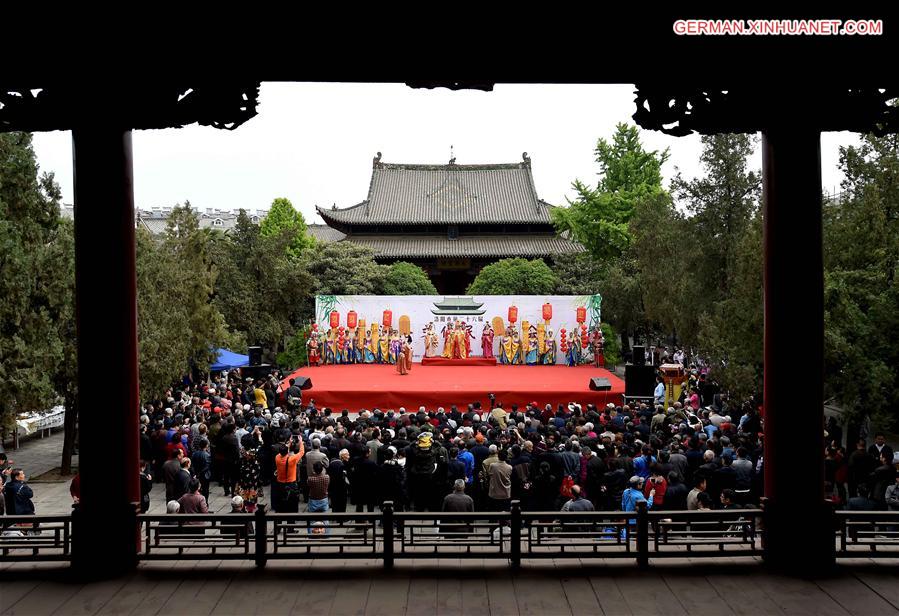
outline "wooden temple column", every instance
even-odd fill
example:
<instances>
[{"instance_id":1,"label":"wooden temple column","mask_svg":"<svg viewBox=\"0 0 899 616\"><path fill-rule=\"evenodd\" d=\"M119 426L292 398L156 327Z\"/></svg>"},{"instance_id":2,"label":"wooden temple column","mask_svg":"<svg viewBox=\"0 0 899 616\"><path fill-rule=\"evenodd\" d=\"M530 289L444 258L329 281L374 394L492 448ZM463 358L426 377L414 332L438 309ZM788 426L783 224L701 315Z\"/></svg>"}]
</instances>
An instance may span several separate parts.
<instances>
[{"instance_id":1,"label":"wooden temple column","mask_svg":"<svg viewBox=\"0 0 899 616\"><path fill-rule=\"evenodd\" d=\"M817 129L779 126L763 132L764 289L764 469L767 533L766 562L773 567L796 571L827 568L834 564L834 538L829 507L824 503L823 404L823 271L820 133Z\"/></svg>"},{"instance_id":2,"label":"wooden temple column","mask_svg":"<svg viewBox=\"0 0 899 616\"><path fill-rule=\"evenodd\" d=\"M103 125L84 126L73 130L75 221L77 351L78 355L79 463L81 479L81 504L74 517L72 567L81 574L103 576L114 575L135 567L138 543L134 503L139 502L139 400L134 208L131 131Z\"/></svg>"}]
</instances>

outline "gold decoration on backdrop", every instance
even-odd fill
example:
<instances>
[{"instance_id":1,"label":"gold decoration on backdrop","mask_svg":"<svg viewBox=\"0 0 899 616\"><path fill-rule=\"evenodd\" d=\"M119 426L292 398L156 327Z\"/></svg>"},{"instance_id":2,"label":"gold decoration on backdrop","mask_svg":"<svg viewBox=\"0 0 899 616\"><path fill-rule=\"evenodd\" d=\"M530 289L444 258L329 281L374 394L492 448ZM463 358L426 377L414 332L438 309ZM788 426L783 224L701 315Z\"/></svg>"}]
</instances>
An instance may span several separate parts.
<instances>
[{"instance_id":1,"label":"gold decoration on backdrop","mask_svg":"<svg viewBox=\"0 0 899 616\"><path fill-rule=\"evenodd\" d=\"M411 331L411 323L409 315L402 315L399 320L399 331L401 335L406 336L410 335Z\"/></svg>"}]
</instances>

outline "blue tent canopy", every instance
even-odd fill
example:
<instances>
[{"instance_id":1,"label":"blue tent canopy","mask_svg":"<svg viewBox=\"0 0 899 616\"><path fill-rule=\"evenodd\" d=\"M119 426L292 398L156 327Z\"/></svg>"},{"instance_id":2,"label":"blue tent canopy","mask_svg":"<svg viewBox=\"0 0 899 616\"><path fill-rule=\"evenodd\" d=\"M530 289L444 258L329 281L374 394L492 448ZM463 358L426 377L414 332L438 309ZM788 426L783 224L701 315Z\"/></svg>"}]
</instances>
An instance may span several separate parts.
<instances>
[{"instance_id":1,"label":"blue tent canopy","mask_svg":"<svg viewBox=\"0 0 899 616\"><path fill-rule=\"evenodd\" d=\"M217 349L217 361L210 366L210 371L216 371L231 370L237 368L244 367L249 365L249 359L248 355L244 355L232 352L226 349Z\"/></svg>"}]
</instances>

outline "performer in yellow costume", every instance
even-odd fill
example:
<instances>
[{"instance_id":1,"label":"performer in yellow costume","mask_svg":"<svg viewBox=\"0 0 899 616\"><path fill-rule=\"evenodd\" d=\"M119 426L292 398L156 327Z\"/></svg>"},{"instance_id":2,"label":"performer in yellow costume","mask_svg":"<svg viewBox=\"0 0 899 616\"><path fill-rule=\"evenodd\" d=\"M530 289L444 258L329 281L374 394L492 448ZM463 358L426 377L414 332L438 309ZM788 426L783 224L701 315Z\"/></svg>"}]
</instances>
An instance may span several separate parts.
<instances>
[{"instance_id":1,"label":"performer in yellow costume","mask_svg":"<svg viewBox=\"0 0 899 616\"><path fill-rule=\"evenodd\" d=\"M467 359L467 330L462 326L461 322L457 321L453 339L453 357L457 359Z\"/></svg>"},{"instance_id":2,"label":"performer in yellow costume","mask_svg":"<svg viewBox=\"0 0 899 616\"><path fill-rule=\"evenodd\" d=\"M510 323L507 329L507 335L503 345L503 350L506 359L505 363L511 365L516 365L520 364L520 342L518 333L513 324Z\"/></svg>"},{"instance_id":3,"label":"performer in yellow costume","mask_svg":"<svg viewBox=\"0 0 899 616\"><path fill-rule=\"evenodd\" d=\"M371 334L370 339L371 345L369 349L373 357L373 363L380 363L380 355L379 332L379 327L377 323L372 323L371 328Z\"/></svg>"},{"instance_id":4,"label":"performer in yellow costume","mask_svg":"<svg viewBox=\"0 0 899 616\"><path fill-rule=\"evenodd\" d=\"M380 362L385 364L390 363L389 350L389 328L383 327L380 331L379 338Z\"/></svg>"}]
</instances>

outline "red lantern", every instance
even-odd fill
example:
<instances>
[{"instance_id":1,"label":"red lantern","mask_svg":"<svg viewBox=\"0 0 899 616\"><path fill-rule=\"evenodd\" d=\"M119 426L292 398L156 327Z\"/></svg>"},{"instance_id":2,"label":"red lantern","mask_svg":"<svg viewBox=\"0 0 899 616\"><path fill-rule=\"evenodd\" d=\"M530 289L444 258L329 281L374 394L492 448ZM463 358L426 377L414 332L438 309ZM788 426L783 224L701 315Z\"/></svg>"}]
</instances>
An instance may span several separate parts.
<instances>
[{"instance_id":1,"label":"red lantern","mask_svg":"<svg viewBox=\"0 0 899 616\"><path fill-rule=\"evenodd\" d=\"M330 328L334 328L338 327L339 323L339 312L333 310L330 314Z\"/></svg>"},{"instance_id":2,"label":"red lantern","mask_svg":"<svg viewBox=\"0 0 899 616\"><path fill-rule=\"evenodd\" d=\"M544 321L550 321L552 318L552 305L549 303L545 303L542 307L542 315Z\"/></svg>"},{"instance_id":3,"label":"red lantern","mask_svg":"<svg viewBox=\"0 0 899 616\"><path fill-rule=\"evenodd\" d=\"M576 315L577 315L576 319L578 323L585 323L587 313L586 308L582 306L577 308Z\"/></svg>"},{"instance_id":4,"label":"red lantern","mask_svg":"<svg viewBox=\"0 0 899 616\"><path fill-rule=\"evenodd\" d=\"M357 327L357 312L350 310L347 315L347 327L353 329Z\"/></svg>"},{"instance_id":5,"label":"red lantern","mask_svg":"<svg viewBox=\"0 0 899 616\"><path fill-rule=\"evenodd\" d=\"M383 325L388 328L392 326L392 310L385 310L383 313Z\"/></svg>"},{"instance_id":6,"label":"red lantern","mask_svg":"<svg viewBox=\"0 0 899 616\"><path fill-rule=\"evenodd\" d=\"M509 307L508 312L508 321L513 324L517 322L518 312L517 307L513 305Z\"/></svg>"}]
</instances>

